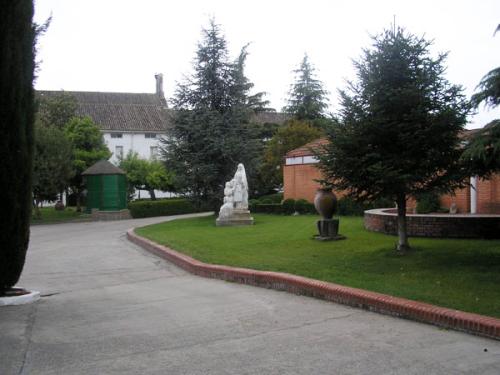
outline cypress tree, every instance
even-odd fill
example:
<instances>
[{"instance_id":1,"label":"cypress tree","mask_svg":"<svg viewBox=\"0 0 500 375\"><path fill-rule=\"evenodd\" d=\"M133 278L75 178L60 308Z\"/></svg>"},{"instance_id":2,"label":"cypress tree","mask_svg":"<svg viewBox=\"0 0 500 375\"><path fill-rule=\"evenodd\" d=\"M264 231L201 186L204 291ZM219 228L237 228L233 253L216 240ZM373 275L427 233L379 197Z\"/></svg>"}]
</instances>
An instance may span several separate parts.
<instances>
[{"instance_id":1,"label":"cypress tree","mask_svg":"<svg viewBox=\"0 0 500 375\"><path fill-rule=\"evenodd\" d=\"M307 54L305 54L299 68L294 71L296 76L295 81L291 86L288 101L288 105L283 108L283 111L290 114L296 119L310 121L321 119L325 117L324 113L328 108L328 101L327 97L328 93L324 88L322 82L316 78L315 69L310 62Z\"/></svg>"},{"instance_id":2,"label":"cypress tree","mask_svg":"<svg viewBox=\"0 0 500 375\"><path fill-rule=\"evenodd\" d=\"M33 141L34 103L33 79L34 75L34 41L35 31L32 24L33 4L32 0L0 0L0 27L0 134L0 157L2 161L0 171L2 206L0 220L2 229L0 233L0 294L16 284L23 269L29 238L29 229L32 193L31 189Z\"/></svg>"},{"instance_id":3,"label":"cypress tree","mask_svg":"<svg viewBox=\"0 0 500 375\"><path fill-rule=\"evenodd\" d=\"M247 54L245 46L236 61L231 61L228 56L226 41L218 25L212 20L208 28L202 31L203 38L198 47L193 67L194 72L178 85L173 103L174 111L169 137L163 140L162 151L167 169L175 174L175 184L179 191L189 194L197 204L207 204L217 210L223 195L224 183L231 178L238 163L244 163L250 181L256 173L261 149L261 143L257 133L257 129L251 122L252 114L264 109L266 104L262 99L263 93L252 95L248 94L253 85L244 74L244 67Z\"/></svg>"}]
</instances>

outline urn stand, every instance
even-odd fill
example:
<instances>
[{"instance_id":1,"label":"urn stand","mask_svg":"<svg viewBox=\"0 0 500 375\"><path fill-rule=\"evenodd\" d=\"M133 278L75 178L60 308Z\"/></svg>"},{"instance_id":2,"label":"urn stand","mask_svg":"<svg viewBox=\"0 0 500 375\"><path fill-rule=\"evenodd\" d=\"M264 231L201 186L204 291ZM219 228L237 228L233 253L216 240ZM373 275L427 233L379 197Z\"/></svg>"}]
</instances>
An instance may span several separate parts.
<instances>
[{"instance_id":1,"label":"urn stand","mask_svg":"<svg viewBox=\"0 0 500 375\"><path fill-rule=\"evenodd\" d=\"M339 218L334 219L333 216L337 210L337 199L334 193L329 189L318 189L314 201L314 205L317 211L323 218L317 221L317 226L319 234L314 237L316 240L325 241L345 239L346 238L338 233L339 227Z\"/></svg>"}]
</instances>

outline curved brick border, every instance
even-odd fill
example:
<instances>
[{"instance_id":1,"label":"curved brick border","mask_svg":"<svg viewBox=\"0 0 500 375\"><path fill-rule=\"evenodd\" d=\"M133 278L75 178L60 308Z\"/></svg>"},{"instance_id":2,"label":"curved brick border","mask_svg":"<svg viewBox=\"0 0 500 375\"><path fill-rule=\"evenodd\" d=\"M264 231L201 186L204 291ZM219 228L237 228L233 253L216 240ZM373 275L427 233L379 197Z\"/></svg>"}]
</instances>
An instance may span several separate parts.
<instances>
[{"instance_id":1,"label":"curved brick border","mask_svg":"<svg viewBox=\"0 0 500 375\"><path fill-rule=\"evenodd\" d=\"M131 228L127 233L127 238L131 241L145 249L173 263L183 269L195 275L284 291L331 301L380 313L404 318L500 340L500 319L436 306L428 304L345 286L284 273L260 271L242 268L208 264L204 263L137 235Z\"/></svg>"},{"instance_id":2,"label":"curved brick border","mask_svg":"<svg viewBox=\"0 0 500 375\"><path fill-rule=\"evenodd\" d=\"M477 238L496 239L500 238L500 215L496 214L407 214L407 230L409 236L425 237L462 238ZM385 233L386 234L396 235L397 231L397 216L394 209L372 209L364 212L364 225L367 230Z\"/></svg>"}]
</instances>

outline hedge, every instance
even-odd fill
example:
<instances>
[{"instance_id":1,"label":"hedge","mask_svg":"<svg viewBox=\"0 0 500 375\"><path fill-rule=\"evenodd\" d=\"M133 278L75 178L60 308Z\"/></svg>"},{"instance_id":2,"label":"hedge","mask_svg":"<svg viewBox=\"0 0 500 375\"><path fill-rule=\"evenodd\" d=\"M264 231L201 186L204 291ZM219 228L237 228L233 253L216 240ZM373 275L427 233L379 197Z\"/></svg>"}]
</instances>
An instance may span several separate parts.
<instances>
[{"instance_id":1,"label":"hedge","mask_svg":"<svg viewBox=\"0 0 500 375\"><path fill-rule=\"evenodd\" d=\"M419 214L426 214L440 211L440 204L439 195L430 191L429 193L425 193L418 196L417 199L416 212Z\"/></svg>"},{"instance_id":2,"label":"hedge","mask_svg":"<svg viewBox=\"0 0 500 375\"><path fill-rule=\"evenodd\" d=\"M133 201L129 203L128 207L133 218L139 218L185 214L192 213L197 211L193 204L189 200L182 198L176 198L178 199L140 201Z\"/></svg>"},{"instance_id":3,"label":"hedge","mask_svg":"<svg viewBox=\"0 0 500 375\"><path fill-rule=\"evenodd\" d=\"M276 203L264 203L260 200L250 200L250 206L249 208L251 212L259 213L280 214L291 215L296 212L300 214L317 214L313 204L305 200L301 199L296 201L292 199L288 199L284 201L280 204ZM265 199L264 202L268 202Z\"/></svg>"}]
</instances>

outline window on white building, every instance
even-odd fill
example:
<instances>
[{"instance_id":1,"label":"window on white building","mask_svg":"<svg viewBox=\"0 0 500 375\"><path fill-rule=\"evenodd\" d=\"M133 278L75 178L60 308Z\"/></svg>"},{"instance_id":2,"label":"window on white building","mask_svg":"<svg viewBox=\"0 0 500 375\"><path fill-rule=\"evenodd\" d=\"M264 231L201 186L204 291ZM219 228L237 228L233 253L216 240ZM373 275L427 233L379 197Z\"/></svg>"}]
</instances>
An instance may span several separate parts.
<instances>
[{"instance_id":1,"label":"window on white building","mask_svg":"<svg viewBox=\"0 0 500 375\"><path fill-rule=\"evenodd\" d=\"M123 157L123 146L115 146L115 157L118 159L122 159Z\"/></svg>"},{"instance_id":2,"label":"window on white building","mask_svg":"<svg viewBox=\"0 0 500 375\"><path fill-rule=\"evenodd\" d=\"M156 138L157 136L157 134L155 133L145 133L145 138Z\"/></svg>"},{"instance_id":3,"label":"window on white building","mask_svg":"<svg viewBox=\"0 0 500 375\"><path fill-rule=\"evenodd\" d=\"M111 133L111 138L122 138L123 136L123 134L121 133Z\"/></svg>"},{"instance_id":4,"label":"window on white building","mask_svg":"<svg viewBox=\"0 0 500 375\"><path fill-rule=\"evenodd\" d=\"M156 160L158 156L158 147L156 146L151 146L150 149L150 157L152 160Z\"/></svg>"}]
</instances>

